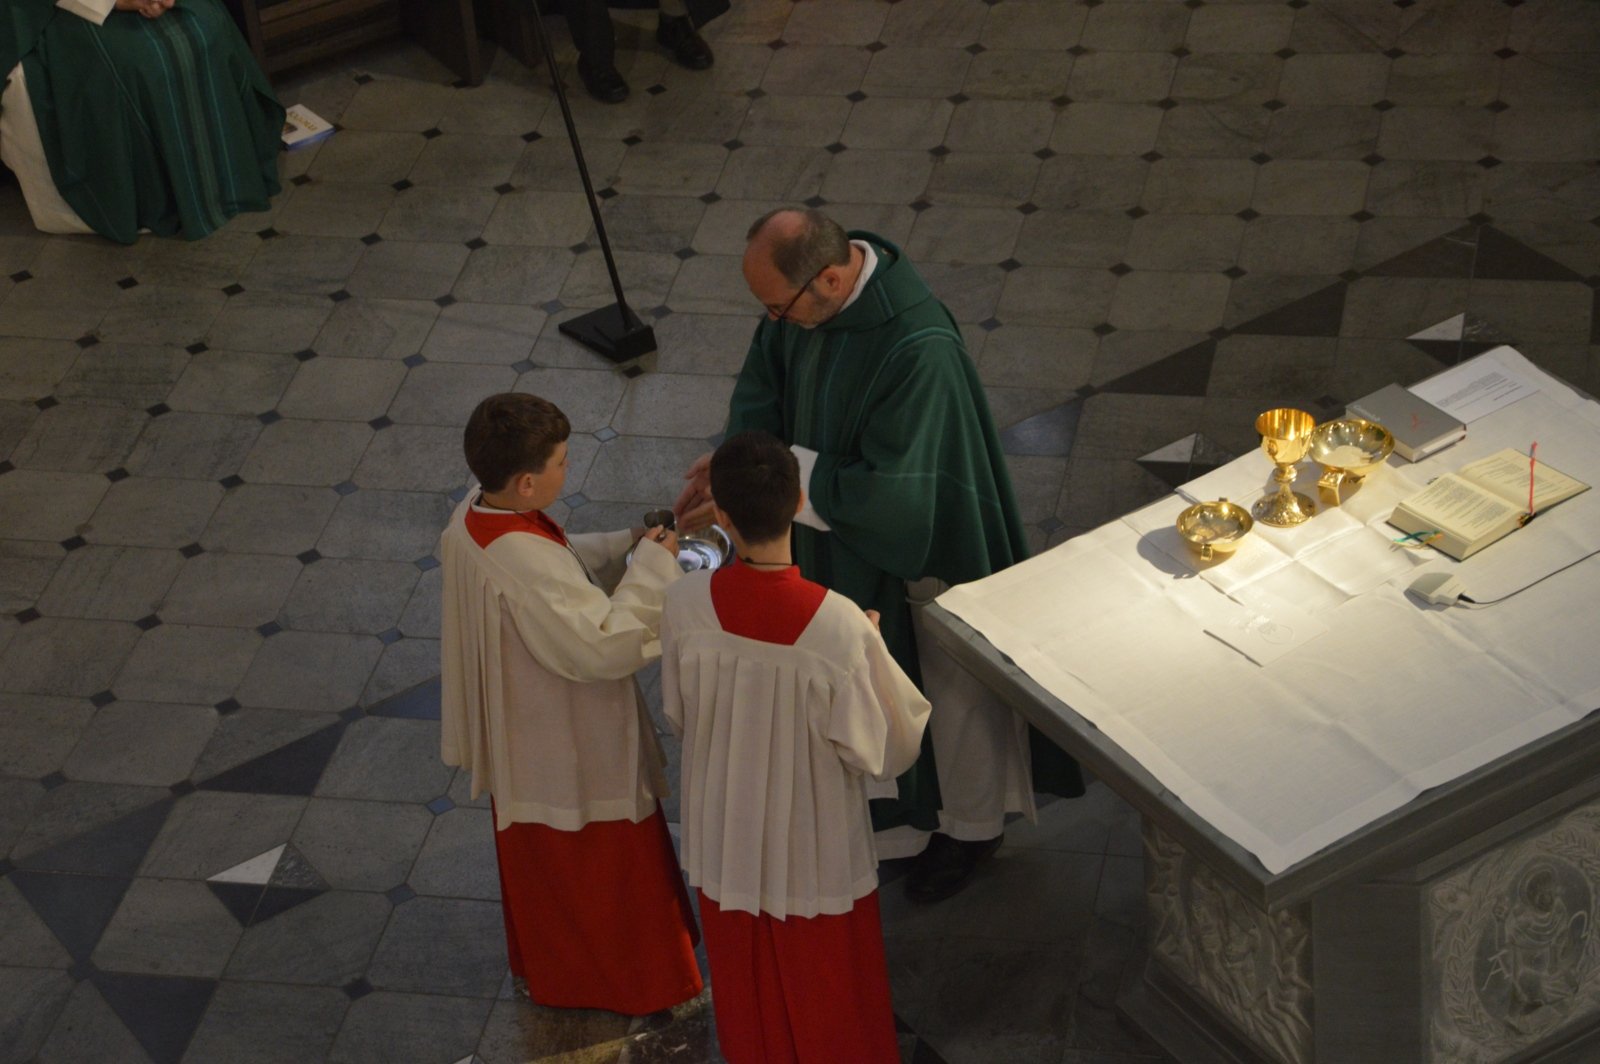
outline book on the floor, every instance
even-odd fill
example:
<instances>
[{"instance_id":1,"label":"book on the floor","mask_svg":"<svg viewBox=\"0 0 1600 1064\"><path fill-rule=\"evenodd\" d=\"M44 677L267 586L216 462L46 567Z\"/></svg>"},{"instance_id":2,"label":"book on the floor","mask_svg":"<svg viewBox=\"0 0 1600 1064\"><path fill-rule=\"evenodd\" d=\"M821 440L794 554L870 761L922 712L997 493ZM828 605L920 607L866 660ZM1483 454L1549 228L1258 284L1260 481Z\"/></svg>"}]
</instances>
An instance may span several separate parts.
<instances>
[{"instance_id":1,"label":"book on the floor","mask_svg":"<svg viewBox=\"0 0 1600 1064\"><path fill-rule=\"evenodd\" d=\"M1587 490L1589 486L1509 447L1433 480L1426 488L1396 506L1388 523L1460 561L1522 526L1529 518L1529 491L1531 474L1533 515Z\"/></svg>"},{"instance_id":2,"label":"book on the floor","mask_svg":"<svg viewBox=\"0 0 1600 1064\"><path fill-rule=\"evenodd\" d=\"M318 142L332 134L334 130L333 125L313 112L302 104L295 104L286 109L282 138L284 146L291 149Z\"/></svg>"},{"instance_id":3,"label":"book on the floor","mask_svg":"<svg viewBox=\"0 0 1600 1064\"><path fill-rule=\"evenodd\" d=\"M1378 423L1388 430L1395 441L1394 452L1410 462L1418 461L1464 438L1467 430L1462 420L1418 396L1398 384L1390 384L1347 405L1346 414Z\"/></svg>"}]
</instances>

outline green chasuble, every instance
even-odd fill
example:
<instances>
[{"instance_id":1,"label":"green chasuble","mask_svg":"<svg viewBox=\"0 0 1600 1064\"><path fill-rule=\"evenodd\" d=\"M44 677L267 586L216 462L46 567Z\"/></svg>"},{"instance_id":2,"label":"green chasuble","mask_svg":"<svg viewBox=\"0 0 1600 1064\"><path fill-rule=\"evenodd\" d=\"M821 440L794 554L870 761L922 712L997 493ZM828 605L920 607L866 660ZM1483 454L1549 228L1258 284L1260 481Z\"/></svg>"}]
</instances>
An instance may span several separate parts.
<instances>
[{"instance_id":1,"label":"green chasuble","mask_svg":"<svg viewBox=\"0 0 1600 1064\"><path fill-rule=\"evenodd\" d=\"M203 237L240 212L265 210L279 189L276 165L285 112L220 0L184 0L152 20L131 12L113 11L102 25L56 9L50 0L6 0L0 30L0 76L21 60L50 171L60 194L91 229L116 242L133 243L142 227L163 236Z\"/></svg>"},{"instance_id":2,"label":"green chasuble","mask_svg":"<svg viewBox=\"0 0 1600 1064\"><path fill-rule=\"evenodd\" d=\"M1028 557L1025 533L986 398L955 322L897 247L872 233L850 232L849 237L872 244L879 260L857 300L833 319L811 330L766 317L757 329L731 401L728 435L757 428L819 453L808 488L815 508L833 530L825 533L797 524L794 530L795 558L805 576L881 614L881 633L896 660L920 687L921 678L905 582L933 576L952 584L979 579ZM925 736L922 759L899 780L900 801L873 801L874 825L878 830L907 822L924 829L936 829L939 800L930 742ZM1031 732L1036 790L1072 796L1083 792L1076 763L1036 732Z\"/></svg>"}]
</instances>

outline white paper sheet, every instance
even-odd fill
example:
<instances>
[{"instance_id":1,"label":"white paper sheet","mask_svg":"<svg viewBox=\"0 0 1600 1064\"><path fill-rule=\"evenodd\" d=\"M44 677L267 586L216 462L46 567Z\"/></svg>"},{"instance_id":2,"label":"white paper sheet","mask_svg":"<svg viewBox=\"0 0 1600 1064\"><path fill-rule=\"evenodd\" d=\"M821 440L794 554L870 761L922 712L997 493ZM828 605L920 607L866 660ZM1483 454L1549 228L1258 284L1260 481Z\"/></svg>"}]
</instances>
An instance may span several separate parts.
<instances>
[{"instance_id":1,"label":"white paper sheet","mask_svg":"<svg viewBox=\"0 0 1600 1064\"><path fill-rule=\"evenodd\" d=\"M1498 348L1409 387L1413 393L1456 416L1469 425L1481 418L1538 391L1540 387L1536 378L1508 361L1498 358L1498 353L1511 348Z\"/></svg>"}]
</instances>

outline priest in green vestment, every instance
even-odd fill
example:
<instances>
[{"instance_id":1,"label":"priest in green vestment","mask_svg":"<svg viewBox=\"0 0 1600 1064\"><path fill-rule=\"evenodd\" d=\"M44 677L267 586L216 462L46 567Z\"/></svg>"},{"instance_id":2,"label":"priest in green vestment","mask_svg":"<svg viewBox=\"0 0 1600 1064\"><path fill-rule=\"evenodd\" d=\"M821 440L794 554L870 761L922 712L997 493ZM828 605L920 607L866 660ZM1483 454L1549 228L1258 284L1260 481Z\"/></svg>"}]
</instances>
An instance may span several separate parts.
<instances>
[{"instance_id":1,"label":"priest in green vestment","mask_svg":"<svg viewBox=\"0 0 1600 1064\"><path fill-rule=\"evenodd\" d=\"M912 868L907 887L912 897L932 901L962 888L975 865L998 847L1006 810L1032 813L1032 789L1071 796L1083 793L1077 764L997 702L917 632L909 596L925 601L944 586L985 577L1027 557L1026 537L989 407L956 323L897 246L870 232L846 232L818 210L784 209L763 216L750 230L743 272L754 295L767 307L732 395L727 433L765 429L787 442L799 458L810 502L795 526L794 556L804 575L881 614L881 632L896 660L934 703L923 758L898 783L898 795L873 800L874 827L881 831L904 825L935 833ZM685 475L690 482L677 506L691 528L707 496L703 459ZM982 812L952 819L951 805L980 806Z\"/></svg>"},{"instance_id":2,"label":"priest in green vestment","mask_svg":"<svg viewBox=\"0 0 1600 1064\"><path fill-rule=\"evenodd\" d=\"M8 79L0 103L0 154L18 175L36 223L48 231L93 231L120 243L133 243L140 230L195 239L214 231L238 212L265 210L280 187L276 169L285 112L220 0L5 0L0 6L0 74Z\"/></svg>"}]
</instances>

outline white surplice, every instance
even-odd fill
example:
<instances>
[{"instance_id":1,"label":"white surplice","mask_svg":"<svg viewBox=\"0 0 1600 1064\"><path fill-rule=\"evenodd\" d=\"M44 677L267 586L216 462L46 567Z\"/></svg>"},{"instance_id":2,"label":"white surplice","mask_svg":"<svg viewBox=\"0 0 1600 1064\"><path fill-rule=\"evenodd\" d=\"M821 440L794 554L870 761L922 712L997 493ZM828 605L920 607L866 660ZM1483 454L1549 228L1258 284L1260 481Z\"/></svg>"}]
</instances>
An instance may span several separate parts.
<instances>
[{"instance_id":1,"label":"white surplice","mask_svg":"<svg viewBox=\"0 0 1600 1064\"><path fill-rule=\"evenodd\" d=\"M516 823L537 823L572 832L593 821L646 819L668 791L662 754L633 674L660 654L657 633L665 589L682 576L674 556L646 543L625 563L633 539L627 531L572 535L567 545L531 532L507 532L481 548L465 526L473 495L458 507L440 540L445 578L443 589L441 751L444 762L472 772L471 797L493 793L499 830Z\"/></svg>"},{"instance_id":2,"label":"white surplice","mask_svg":"<svg viewBox=\"0 0 1600 1064\"><path fill-rule=\"evenodd\" d=\"M712 597L712 573L690 574L669 592L662 625L664 715L682 738L682 863L691 883L724 908L785 918L849 913L857 900L877 888L876 861L864 784L866 778L891 779L914 763L930 706L901 670L860 608L830 591L792 646L725 632Z\"/></svg>"}]
</instances>

